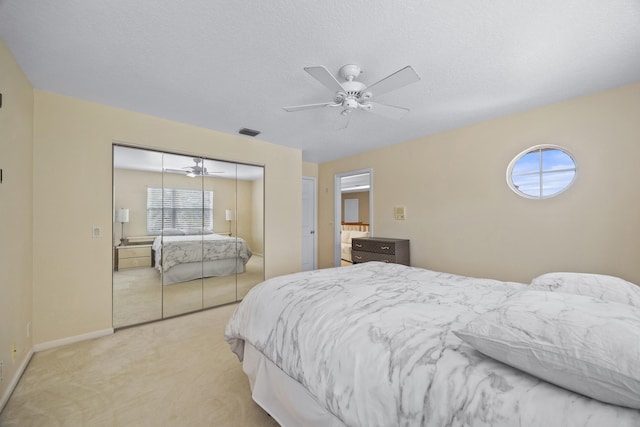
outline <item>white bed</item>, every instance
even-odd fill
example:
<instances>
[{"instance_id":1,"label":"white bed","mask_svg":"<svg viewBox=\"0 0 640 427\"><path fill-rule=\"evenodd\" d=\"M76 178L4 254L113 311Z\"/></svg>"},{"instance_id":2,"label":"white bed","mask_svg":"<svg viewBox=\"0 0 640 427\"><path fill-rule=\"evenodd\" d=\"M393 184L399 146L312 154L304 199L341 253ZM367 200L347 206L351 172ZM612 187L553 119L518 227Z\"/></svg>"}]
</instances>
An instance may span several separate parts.
<instances>
[{"instance_id":1,"label":"white bed","mask_svg":"<svg viewBox=\"0 0 640 427\"><path fill-rule=\"evenodd\" d=\"M154 252L155 266L162 275L162 284L167 285L192 280L204 277L223 276L244 272L246 264L253 254L244 239L237 237L231 237L212 233L208 234L159 236L154 241L152 247Z\"/></svg>"},{"instance_id":2,"label":"white bed","mask_svg":"<svg viewBox=\"0 0 640 427\"><path fill-rule=\"evenodd\" d=\"M493 426L576 426L640 426L640 380L636 377L623 381L623 399L629 398L633 408L606 403L556 385L485 355L465 341L485 325L480 321L497 314L509 314L513 304L542 299L540 314L557 302L596 305L605 316L610 312L627 314L608 335L612 341L629 334L639 334L640 308L581 295L568 296L547 290L532 290L524 284L459 276L393 264L372 262L352 266L318 270L273 278L253 288L240 304L227 325L225 338L240 359L250 381L253 398L283 426L363 426ZM619 346L613 341L617 363L637 371L640 341L636 339ZM542 329L547 331L566 324L559 320ZM593 378L585 377L579 384L593 385ZM581 342L590 343L587 337L578 335ZM624 359L630 346L631 359ZM502 352L510 355L514 346ZM585 318L584 323L599 321Z\"/></svg>"}]
</instances>

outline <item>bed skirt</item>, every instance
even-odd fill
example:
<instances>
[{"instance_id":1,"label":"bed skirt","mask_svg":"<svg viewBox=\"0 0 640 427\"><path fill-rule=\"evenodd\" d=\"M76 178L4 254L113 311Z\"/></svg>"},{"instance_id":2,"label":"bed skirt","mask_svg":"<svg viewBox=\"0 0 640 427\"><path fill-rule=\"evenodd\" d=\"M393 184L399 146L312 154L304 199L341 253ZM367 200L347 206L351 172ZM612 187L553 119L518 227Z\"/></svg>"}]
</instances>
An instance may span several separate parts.
<instances>
[{"instance_id":1,"label":"bed skirt","mask_svg":"<svg viewBox=\"0 0 640 427\"><path fill-rule=\"evenodd\" d=\"M249 379L253 400L275 419L283 427L347 427L340 420L317 403L314 397L299 383L286 374L250 344L245 341L244 346L243 370Z\"/></svg>"}]
</instances>

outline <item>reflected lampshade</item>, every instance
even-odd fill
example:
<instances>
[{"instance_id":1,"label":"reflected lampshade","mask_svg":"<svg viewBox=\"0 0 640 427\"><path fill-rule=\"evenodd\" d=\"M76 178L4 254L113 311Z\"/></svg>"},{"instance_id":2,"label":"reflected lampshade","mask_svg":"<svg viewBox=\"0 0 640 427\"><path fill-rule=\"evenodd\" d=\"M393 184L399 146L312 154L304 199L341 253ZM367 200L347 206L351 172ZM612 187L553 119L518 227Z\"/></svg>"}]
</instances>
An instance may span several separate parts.
<instances>
[{"instance_id":1,"label":"reflected lampshade","mask_svg":"<svg viewBox=\"0 0 640 427\"><path fill-rule=\"evenodd\" d=\"M115 222L126 223L130 222L129 221L129 209L125 209L121 208L116 211L115 220Z\"/></svg>"}]
</instances>

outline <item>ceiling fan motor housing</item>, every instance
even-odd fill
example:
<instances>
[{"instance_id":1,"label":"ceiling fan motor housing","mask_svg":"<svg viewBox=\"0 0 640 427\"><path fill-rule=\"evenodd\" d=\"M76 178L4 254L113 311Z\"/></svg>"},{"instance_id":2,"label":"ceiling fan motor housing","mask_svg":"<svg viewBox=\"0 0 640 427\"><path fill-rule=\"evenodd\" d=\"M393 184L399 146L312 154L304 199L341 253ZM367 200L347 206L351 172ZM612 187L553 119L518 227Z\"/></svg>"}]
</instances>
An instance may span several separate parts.
<instances>
[{"instance_id":1,"label":"ceiling fan motor housing","mask_svg":"<svg viewBox=\"0 0 640 427\"><path fill-rule=\"evenodd\" d=\"M348 81L341 84L345 91L350 95L356 95L360 94L360 92L366 88L366 87L367 86L360 82L356 81Z\"/></svg>"},{"instance_id":2,"label":"ceiling fan motor housing","mask_svg":"<svg viewBox=\"0 0 640 427\"><path fill-rule=\"evenodd\" d=\"M372 93L368 92L361 92L366 89L366 85L360 82L352 80L349 80L341 84L347 94L342 98L341 103L344 109L343 113L347 114L359 108L366 110L370 109L371 106L362 104L362 102L370 98ZM350 66L346 66L341 69L341 75L343 74L342 71L345 67L352 67ZM337 98L341 95L338 93Z\"/></svg>"}]
</instances>

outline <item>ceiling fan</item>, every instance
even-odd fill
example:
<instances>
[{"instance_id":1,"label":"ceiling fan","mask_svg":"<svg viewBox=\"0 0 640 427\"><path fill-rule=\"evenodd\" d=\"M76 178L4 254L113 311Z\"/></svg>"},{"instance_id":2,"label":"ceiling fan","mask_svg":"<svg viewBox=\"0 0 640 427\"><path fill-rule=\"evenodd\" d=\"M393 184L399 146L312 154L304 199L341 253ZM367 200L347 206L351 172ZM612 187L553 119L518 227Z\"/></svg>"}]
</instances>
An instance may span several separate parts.
<instances>
[{"instance_id":1,"label":"ceiling fan","mask_svg":"<svg viewBox=\"0 0 640 427\"><path fill-rule=\"evenodd\" d=\"M192 158L196 165L180 168L182 169L171 169L169 168L165 169L166 172L183 173L190 177L202 176L206 176L217 175L225 172L209 172L206 167L200 165L203 159L199 158Z\"/></svg>"},{"instance_id":2,"label":"ceiling fan","mask_svg":"<svg viewBox=\"0 0 640 427\"><path fill-rule=\"evenodd\" d=\"M291 112L326 107L341 107L341 112L337 128L346 128L353 112L358 109L377 113L390 118L399 119L411 110L406 108L388 105L370 101L374 97L400 88L420 80L419 76L411 66L407 66L369 86L355 80L363 72L358 65L348 64L340 67L339 76L346 81L341 83L323 66L306 67L303 69L323 85L335 93L333 101L321 103L284 107L286 111Z\"/></svg>"}]
</instances>

